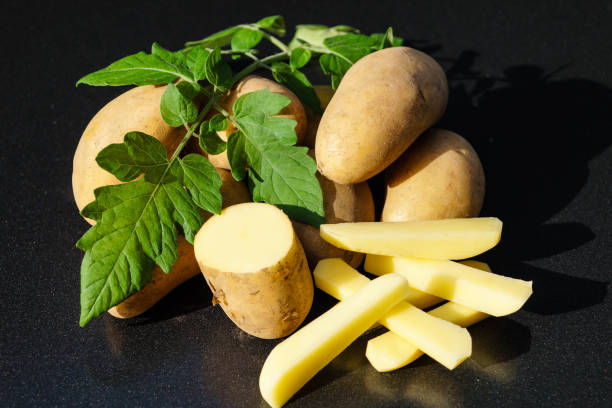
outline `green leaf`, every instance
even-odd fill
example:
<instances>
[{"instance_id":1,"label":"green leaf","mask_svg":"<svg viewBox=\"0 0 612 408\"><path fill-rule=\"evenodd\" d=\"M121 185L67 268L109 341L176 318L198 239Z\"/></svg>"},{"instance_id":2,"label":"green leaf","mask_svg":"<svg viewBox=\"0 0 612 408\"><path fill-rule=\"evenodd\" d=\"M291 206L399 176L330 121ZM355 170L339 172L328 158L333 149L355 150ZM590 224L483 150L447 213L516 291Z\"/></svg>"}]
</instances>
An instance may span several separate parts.
<instances>
[{"instance_id":1,"label":"green leaf","mask_svg":"<svg viewBox=\"0 0 612 408\"><path fill-rule=\"evenodd\" d=\"M249 180L253 188L254 199L277 205L295 219L315 225L322 223L324 219L323 199L321 189L316 176L316 163L307 154L307 148L294 146L296 139L294 128L296 122L289 119L271 116L279 113L290 101L289 98L276 94L266 89L242 95L233 105L234 123L240 130L240 135L231 135L228 144L228 155L233 172L235 164L231 161L234 156L242 159L240 148L244 149L249 170ZM241 162L237 170L241 171L244 167ZM240 179L245 175L241 172Z\"/></svg>"},{"instance_id":2,"label":"green leaf","mask_svg":"<svg viewBox=\"0 0 612 408\"><path fill-rule=\"evenodd\" d=\"M226 150L227 146L226 142L221 139L218 135L216 130L210 128L213 126L208 122L203 122L200 127L199 140L199 145L206 153L214 155L219 154ZM220 129L224 130L227 126L222 129Z\"/></svg>"},{"instance_id":3,"label":"green leaf","mask_svg":"<svg viewBox=\"0 0 612 408\"><path fill-rule=\"evenodd\" d=\"M210 48L223 47L230 44L232 38L235 33L242 28L238 26L234 26L223 30L209 36L201 40L187 42L185 45L186 47L199 46L203 48Z\"/></svg>"},{"instance_id":4,"label":"green leaf","mask_svg":"<svg viewBox=\"0 0 612 408\"><path fill-rule=\"evenodd\" d=\"M199 86L196 84L184 81L183 81L176 83L176 86L180 93L186 98L190 100L192 100L198 95L199 91Z\"/></svg>"},{"instance_id":5,"label":"green leaf","mask_svg":"<svg viewBox=\"0 0 612 408\"><path fill-rule=\"evenodd\" d=\"M298 47L292 50L290 57L290 65L293 70L299 69L307 64L311 58L312 54L310 50Z\"/></svg>"},{"instance_id":6,"label":"green leaf","mask_svg":"<svg viewBox=\"0 0 612 408\"><path fill-rule=\"evenodd\" d=\"M231 42L231 46L232 50L240 51L244 50L248 50L254 47L261 41L263 37L263 33L260 31L247 28L242 28L236 32L232 38Z\"/></svg>"},{"instance_id":7,"label":"green leaf","mask_svg":"<svg viewBox=\"0 0 612 408\"><path fill-rule=\"evenodd\" d=\"M180 52L172 52L164 48L155 41L152 45L151 54L159 57L168 63L174 66L181 72L185 75L190 76L186 67L186 58L184 54Z\"/></svg>"},{"instance_id":8,"label":"green leaf","mask_svg":"<svg viewBox=\"0 0 612 408\"><path fill-rule=\"evenodd\" d=\"M376 45L374 46L375 50L378 50L390 47L399 46L403 45L403 39L399 37L395 37L393 33L392 27L389 27L385 33L375 33L370 36L376 41Z\"/></svg>"},{"instance_id":9,"label":"green leaf","mask_svg":"<svg viewBox=\"0 0 612 408\"><path fill-rule=\"evenodd\" d=\"M197 47L187 54L187 60L191 71L196 81L199 81L206 78L206 62L209 55L211 52L200 47Z\"/></svg>"},{"instance_id":10,"label":"green leaf","mask_svg":"<svg viewBox=\"0 0 612 408\"><path fill-rule=\"evenodd\" d=\"M257 27L262 28L272 33L280 36L284 36L286 31L285 28L285 22L283 17L279 15L272 16L266 17L262 19L255 23Z\"/></svg>"},{"instance_id":11,"label":"green leaf","mask_svg":"<svg viewBox=\"0 0 612 408\"><path fill-rule=\"evenodd\" d=\"M247 160L245 148L245 144L246 138L242 132L235 132L228 137L227 148L227 154L231 169L231 173L235 180L239 181L243 179L246 173Z\"/></svg>"},{"instance_id":12,"label":"green leaf","mask_svg":"<svg viewBox=\"0 0 612 408\"><path fill-rule=\"evenodd\" d=\"M109 145L100 151L96 157L96 161L100 167L114 175L121 181L129 181L133 180L144 173L147 181L155 183L159 181L168 164L166 157L166 151L162 144L155 138L146 134L139 132L129 132L124 137L123 143Z\"/></svg>"},{"instance_id":13,"label":"green leaf","mask_svg":"<svg viewBox=\"0 0 612 408\"><path fill-rule=\"evenodd\" d=\"M232 73L230 67L222 60L220 48L218 47L206 57L205 70L207 80L216 87L222 90L226 90L230 85L232 78Z\"/></svg>"},{"instance_id":14,"label":"green leaf","mask_svg":"<svg viewBox=\"0 0 612 408\"><path fill-rule=\"evenodd\" d=\"M83 83L88 85L103 86L139 85L160 84L166 84L174 81L180 77L184 79L191 80L190 75L186 76L184 72L180 69L156 55L150 55L143 52L142 52L125 57L113 63L107 67L87 75L79 80L76 85Z\"/></svg>"},{"instance_id":15,"label":"green leaf","mask_svg":"<svg viewBox=\"0 0 612 408\"><path fill-rule=\"evenodd\" d=\"M183 180L193 199L196 204L203 209L209 212L217 214L221 213L222 203L222 197L219 189L222 184L221 179L214 167L205 157L199 154L189 154L179 161L183 170Z\"/></svg>"},{"instance_id":16,"label":"green leaf","mask_svg":"<svg viewBox=\"0 0 612 408\"><path fill-rule=\"evenodd\" d=\"M225 130L228 126L228 119L222 114L216 114L210 119L209 124L209 129L212 130L217 131L221 131Z\"/></svg>"},{"instance_id":17,"label":"green leaf","mask_svg":"<svg viewBox=\"0 0 612 408\"><path fill-rule=\"evenodd\" d=\"M334 26L336 27L329 27L322 25L297 25L294 37L289 44L289 48L292 49L308 44L309 48L321 49L325 48L323 43L326 38L344 34L347 33L359 33L358 29L344 25Z\"/></svg>"},{"instance_id":18,"label":"green leaf","mask_svg":"<svg viewBox=\"0 0 612 408\"><path fill-rule=\"evenodd\" d=\"M345 59L332 54L325 54L320 56L319 61L320 65L322 69L325 74L331 75L332 85L332 89L336 90L341 80L346 72L351 66L351 64L345 60Z\"/></svg>"},{"instance_id":19,"label":"green leaf","mask_svg":"<svg viewBox=\"0 0 612 408\"><path fill-rule=\"evenodd\" d=\"M160 109L161 115L165 122L171 126L176 127L185 125L196 120L198 114L198 110L195 104L181 93L177 87L172 84L168 84L167 88L161 99Z\"/></svg>"},{"instance_id":20,"label":"green leaf","mask_svg":"<svg viewBox=\"0 0 612 408\"><path fill-rule=\"evenodd\" d=\"M322 114L322 110L320 105L320 101L313 87L305 75L297 69L292 69L287 63L279 62L272 65L272 72L275 79L280 83L288 88L297 95L300 100L307 106L317 113Z\"/></svg>"},{"instance_id":21,"label":"green leaf","mask_svg":"<svg viewBox=\"0 0 612 408\"><path fill-rule=\"evenodd\" d=\"M342 35L326 38L323 42L324 46L330 50L345 57L353 63L371 52L376 43L376 39L363 35L350 33Z\"/></svg>"}]
</instances>

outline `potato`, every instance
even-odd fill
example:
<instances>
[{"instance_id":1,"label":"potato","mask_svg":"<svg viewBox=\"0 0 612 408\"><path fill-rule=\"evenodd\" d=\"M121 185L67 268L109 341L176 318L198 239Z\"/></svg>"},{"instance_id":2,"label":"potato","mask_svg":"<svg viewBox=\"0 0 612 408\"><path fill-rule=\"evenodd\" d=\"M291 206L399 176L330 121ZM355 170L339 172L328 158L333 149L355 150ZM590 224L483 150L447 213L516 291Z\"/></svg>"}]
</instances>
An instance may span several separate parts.
<instances>
[{"instance_id":1,"label":"potato","mask_svg":"<svg viewBox=\"0 0 612 408\"><path fill-rule=\"evenodd\" d=\"M303 249L293 229L289 218L279 209L273 205L261 203L243 203L226 208L221 215L214 215L205 223L196 236L194 246L197 261L216 300L230 319L240 328L251 335L262 338L281 338L293 332L302 322L308 313L313 301L313 282Z\"/></svg>"},{"instance_id":2,"label":"potato","mask_svg":"<svg viewBox=\"0 0 612 408\"><path fill-rule=\"evenodd\" d=\"M485 176L480 160L471 145L461 136L448 130L432 129L423 134L406 152L385 171L386 197L381 221L415 221L451 218L469 218L478 216L483 203L485 191Z\"/></svg>"},{"instance_id":3,"label":"potato","mask_svg":"<svg viewBox=\"0 0 612 408\"><path fill-rule=\"evenodd\" d=\"M346 222L361 222L374 221L374 205L371 190L366 182L350 185L343 185L335 183L316 173L322 189L326 223L331 224ZM321 238L318 227L292 220L294 229L302 244L310 267L314 268L319 260L327 258L341 258L353 267L359 267L365 255L357 252L353 252L335 247Z\"/></svg>"},{"instance_id":4,"label":"potato","mask_svg":"<svg viewBox=\"0 0 612 408\"><path fill-rule=\"evenodd\" d=\"M95 160L98 153L109 144L116 143L122 143L125 134L131 131L138 131L146 133L158 139L164 146L168 152L168 158L173 153L185 134L185 128L172 128L163 121L160 112L160 101L166 87L142 86L131 89L109 102L94 116L87 126L79 142L74 156L72 180L74 197L79 211L85 206L94 200L94 189L107 185L119 184L120 182L115 176L100 167ZM90 224L94 224L94 220L86 219Z\"/></svg>"},{"instance_id":5,"label":"potato","mask_svg":"<svg viewBox=\"0 0 612 408\"><path fill-rule=\"evenodd\" d=\"M234 102L242 95L267 88L272 92L281 94L290 98L292 102L282 110L278 116L283 117L297 121L295 129L299 145L304 137L307 127L307 117L303 105L295 94L285 87L274 81L254 75L245 77L241 80L225 95L216 102L231 114ZM227 158L227 150L222 153L217 155L208 155L209 159L214 166L219 168L230 169L229 162ZM225 131L218 132L219 136L225 141L229 135L237 130L231 122Z\"/></svg>"},{"instance_id":6,"label":"potato","mask_svg":"<svg viewBox=\"0 0 612 408\"><path fill-rule=\"evenodd\" d=\"M186 241L183 237L179 235L178 246L178 260L167 275L164 271L156 265L153 271L152 281L141 290L108 311L113 316L119 318L129 318L137 316L143 313L155 304L180 284L197 275L200 271L194 252L193 245ZM234 179L229 171L221 169L216 169L221 177L223 183L220 189L223 199L223 208L236 204L251 201L250 194L245 184ZM203 211L204 220L210 218L213 214Z\"/></svg>"},{"instance_id":7,"label":"potato","mask_svg":"<svg viewBox=\"0 0 612 408\"><path fill-rule=\"evenodd\" d=\"M311 149L315 149L315 142L317 130L322 116L307 107L305 109L307 117L307 129L304 138L301 143ZM313 87L321 103L321 107L324 111L329 103L334 93L333 88L329 85L314 85Z\"/></svg>"},{"instance_id":8,"label":"potato","mask_svg":"<svg viewBox=\"0 0 612 408\"><path fill-rule=\"evenodd\" d=\"M448 96L448 88L445 73L435 60L420 51L406 47L394 47L377 51L362 58L348 70L323 115L317 132L315 147L318 167L321 173L329 179L340 184L352 184L367 180L383 170L402 154L420 134L435 123L442 115L446 107Z\"/></svg>"}]
</instances>

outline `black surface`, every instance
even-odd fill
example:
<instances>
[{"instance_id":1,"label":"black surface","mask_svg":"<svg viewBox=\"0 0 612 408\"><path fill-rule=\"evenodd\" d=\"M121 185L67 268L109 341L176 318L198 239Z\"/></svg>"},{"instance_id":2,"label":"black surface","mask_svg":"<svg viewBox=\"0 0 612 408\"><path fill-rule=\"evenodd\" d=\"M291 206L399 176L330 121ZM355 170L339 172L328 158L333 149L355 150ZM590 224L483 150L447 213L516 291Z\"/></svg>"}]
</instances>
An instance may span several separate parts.
<instances>
[{"instance_id":1,"label":"black surface","mask_svg":"<svg viewBox=\"0 0 612 408\"><path fill-rule=\"evenodd\" d=\"M313 379L287 406L440 407L479 406L610 406L612 351L610 283L612 264L612 148L612 1L456 2L422 1L392 3L378 0L369 3L320 5L308 1L241 5L236 2L138 2L63 3L4 2L0 16L2 52L2 108L0 112L3 147L0 151L2 198L0 202L2 249L0 256L1 297L0 406L152 406L265 407L258 390L258 375L266 356L276 342L256 339L239 332L218 308L209 306L210 293L200 276L178 289L141 318L123 322L104 315L84 328L78 327L80 251L73 244L88 226L77 213L71 191L72 156L81 133L95 112L124 89L73 87L77 78L156 41L170 48L225 27L282 12L291 27L297 23L350 24L368 32L383 31L389 24L412 45L430 52L446 68L452 89L449 107L441 125L467 136L480 154L485 167L488 189L483 214L499 216L505 223L501 245L483 256L496 272L534 281L534 295L522 311L507 317L487 320L471 328L474 356L452 372L426 357L395 373L375 373L364 357L366 338L362 338ZM331 298L318 293L313 316L333 304Z\"/></svg>"}]
</instances>

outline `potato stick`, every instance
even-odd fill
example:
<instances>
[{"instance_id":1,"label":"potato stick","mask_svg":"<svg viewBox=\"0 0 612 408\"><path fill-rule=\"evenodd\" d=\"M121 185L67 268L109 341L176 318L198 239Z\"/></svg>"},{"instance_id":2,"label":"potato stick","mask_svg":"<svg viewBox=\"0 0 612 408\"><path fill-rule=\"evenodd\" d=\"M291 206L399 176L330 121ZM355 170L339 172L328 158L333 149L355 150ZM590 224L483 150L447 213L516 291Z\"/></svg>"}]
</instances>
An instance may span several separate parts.
<instances>
[{"instance_id":1,"label":"potato stick","mask_svg":"<svg viewBox=\"0 0 612 408\"><path fill-rule=\"evenodd\" d=\"M410 290L407 281L399 275L391 275L375 279L346 300L339 303L280 343L271 351L263 366L259 381L260 391L264 399L273 407L280 407L311 378L379 319L387 313L407 296Z\"/></svg>"},{"instance_id":2,"label":"potato stick","mask_svg":"<svg viewBox=\"0 0 612 408\"><path fill-rule=\"evenodd\" d=\"M502 226L502 222L496 218L458 218L426 221L394 222L370 222L327 224L321 225L320 230L321 237L332 244L343 249L371 254L442 260L471 258L494 247L500 241Z\"/></svg>"},{"instance_id":3,"label":"potato stick","mask_svg":"<svg viewBox=\"0 0 612 408\"><path fill-rule=\"evenodd\" d=\"M391 331L389 331L368 341L366 352L366 356L373 367L380 372L387 372L403 367L425 354L415 346ZM468 327L488 317L488 315L454 303L450 302L430 311L429 314L443 319L459 325L463 327ZM492 272L487 264L478 261L468 260L460 263L470 266L489 272Z\"/></svg>"},{"instance_id":4,"label":"potato stick","mask_svg":"<svg viewBox=\"0 0 612 408\"><path fill-rule=\"evenodd\" d=\"M378 322L408 341L416 345L433 358L448 368L453 369L464 360L471 355L471 339L467 330L438 318L434 318L411 304L405 301L397 305ZM345 296L349 296L355 291L368 284L369 280L337 257L320 261L314 271L315 285L321 289L336 294L341 301ZM412 298L420 296L416 294Z\"/></svg>"},{"instance_id":5,"label":"potato stick","mask_svg":"<svg viewBox=\"0 0 612 408\"><path fill-rule=\"evenodd\" d=\"M532 293L532 282L515 279L490 273L452 261L444 261L367 255L364 267L366 271L378 275L394 272L401 274L409 280L411 286L423 291L479 311L496 316L503 316L517 311L526 301Z\"/></svg>"}]
</instances>

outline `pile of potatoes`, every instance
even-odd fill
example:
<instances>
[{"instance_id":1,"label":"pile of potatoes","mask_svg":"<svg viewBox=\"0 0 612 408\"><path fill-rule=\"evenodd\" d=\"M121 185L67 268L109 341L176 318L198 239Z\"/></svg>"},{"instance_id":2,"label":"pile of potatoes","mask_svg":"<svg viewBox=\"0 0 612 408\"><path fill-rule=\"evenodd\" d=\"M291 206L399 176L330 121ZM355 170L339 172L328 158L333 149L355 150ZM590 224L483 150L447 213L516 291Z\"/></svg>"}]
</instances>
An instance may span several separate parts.
<instances>
[{"instance_id":1,"label":"pile of potatoes","mask_svg":"<svg viewBox=\"0 0 612 408\"><path fill-rule=\"evenodd\" d=\"M444 71L430 56L408 47L394 47L375 52L361 59L349 69L335 93L327 86L315 86L325 112L321 116L304 107L294 93L276 82L253 75L243 78L218 103L230 113L233 102L242 94L266 88L289 97L292 102L278 115L296 120L297 143L308 147L318 166L327 224L375 221L374 202L367 180L384 171L387 191L381 221L402 221L473 217L479 214L484 198L484 173L476 152L464 138L450 131L430 128L443 116L448 98L448 87ZM223 211L221 215L204 214L207 221L196 236L195 249L182 238L179 242L179 259L168 275L156 266L151 284L108 311L112 316L127 318L141 314L177 286L202 271L217 303L236 324L248 333L265 338L283 337L294 331L308 314L313 298L312 268L323 258L341 258L355 268L362 263L364 255L334 247L320 237L318 228L288 219L281 211L266 204L240 204L252 201L246 185L231 178L226 153L208 156L222 178ZM79 210L92 201L94 188L121 182L97 165L94 157L108 144L121 142L128 131L142 131L160 140L171 156L186 130L169 126L160 118L159 105L165 87L143 86L131 89L110 102L94 116L82 136L74 156L73 191ZM230 125L218 135L225 140L233 130ZM277 230L262 227L261 219L278 226ZM202 152L194 143L185 153ZM233 248L232 253L224 252L218 242ZM205 249L213 246L217 249L214 253Z\"/></svg>"}]
</instances>

